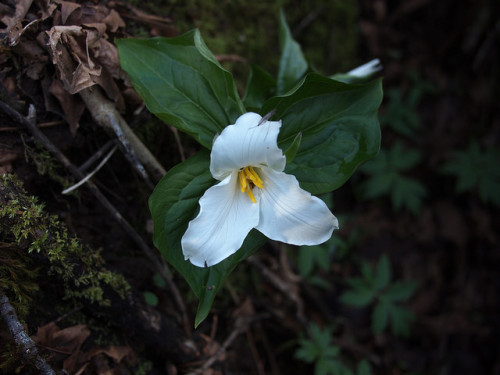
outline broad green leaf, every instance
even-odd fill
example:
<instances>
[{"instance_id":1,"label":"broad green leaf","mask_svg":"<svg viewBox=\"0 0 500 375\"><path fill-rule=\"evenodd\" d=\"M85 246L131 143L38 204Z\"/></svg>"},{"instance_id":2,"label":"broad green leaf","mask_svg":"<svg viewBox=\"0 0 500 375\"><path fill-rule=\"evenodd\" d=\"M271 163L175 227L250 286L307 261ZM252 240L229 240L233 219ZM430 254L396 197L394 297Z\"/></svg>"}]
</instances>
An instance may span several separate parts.
<instances>
[{"instance_id":1,"label":"broad green leaf","mask_svg":"<svg viewBox=\"0 0 500 375\"><path fill-rule=\"evenodd\" d=\"M207 268L196 267L184 259L181 247L181 239L187 228L188 222L195 217L198 207L198 201L205 191L216 182L212 177L209 171L209 151L203 150L187 160L171 169L158 184L150 198L149 203L154 223L154 231L153 240L155 245L168 262L184 277L200 301L195 321L196 327L205 319L209 312L217 291L236 265L252 254L265 240L264 236L254 230L247 237L243 244L242 248L230 257L215 266Z\"/></svg>"},{"instance_id":2,"label":"broad green leaf","mask_svg":"<svg viewBox=\"0 0 500 375\"><path fill-rule=\"evenodd\" d=\"M296 154L300 146L301 141L302 137L302 133L300 132L299 132L288 149L284 152L284 154L286 158L287 163L291 163L295 157Z\"/></svg>"},{"instance_id":3,"label":"broad green leaf","mask_svg":"<svg viewBox=\"0 0 500 375\"><path fill-rule=\"evenodd\" d=\"M380 149L380 131L377 114L382 98L381 80L377 80L364 85L352 85L338 82L311 72L292 92L268 100L264 103L261 113L267 113L276 108L275 118L281 119L283 123L278 140L279 146L286 150L292 143L298 133L302 131L302 141L294 160L286 168L286 172L295 175L303 188L313 194L329 192L341 186L361 163L375 156Z\"/></svg>"},{"instance_id":4,"label":"broad green leaf","mask_svg":"<svg viewBox=\"0 0 500 375\"><path fill-rule=\"evenodd\" d=\"M300 46L293 38L290 30L287 24L283 11L281 9L280 14L280 24L279 37L281 49L281 57L279 63L279 68L277 80L277 91L278 95L284 94L295 86L304 76L308 69L308 65Z\"/></svg>"},{"instance_id":5,"label":"broad green leaf","mask_svg":"<svg viewBox=\"0 0 500 375\"><path fill-rule=\"evenodd\" d=\"M276 80L267 72L255 64L252 63L245 93L243 99L243 103L248 111L258 111L267 99L275 94L276 88Z\"/></svg>"},{"instance_id":6,"label":"broad green leaf","mask_svg":"<svg viewBox=\"0 0 500 375\"><path fill-rule=\"evenodd\" d=\"M210 149L214 135L236 120L245 110L239 97L231 74L222 67L206 46L198 30L194 30L175 38L121 39L116 41L119 52L121 66L128 73L135 88L142 98L150 111L166 122L190 134L204 146Z\"/></svg>"},{"instance_id":7,"label":"broad green leaf","mask_svg":"<svg viewBox=\"0 0 500 375\"><path fill-rule=\"evenodd\" d=\"M388 257L384 254L379 261L376 269L374 281L374 288L376 291L380 291L386 287L389 283L391 278L391 274L390 263Z\"/></svg>"}]
</instances>

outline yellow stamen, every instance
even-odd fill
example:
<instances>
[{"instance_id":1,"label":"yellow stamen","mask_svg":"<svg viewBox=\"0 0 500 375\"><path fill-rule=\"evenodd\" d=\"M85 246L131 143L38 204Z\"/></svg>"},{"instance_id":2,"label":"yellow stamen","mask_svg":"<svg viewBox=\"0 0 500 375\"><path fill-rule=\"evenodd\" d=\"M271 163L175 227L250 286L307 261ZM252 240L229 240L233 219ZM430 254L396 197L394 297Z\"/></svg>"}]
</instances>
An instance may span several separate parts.
<instances>
[{"instance_id":1,"label":"yellow stamen","mask_svg":"<svg viewBox=\"0 0 500 375\"><path fill-rule=\"evenodd\" d=\"M253 194L253 192L250 186L251 185L247 185L247 189L246 192L248 196L249 196L253 203L256 203L257 202Z\"/></svg>"},{"instance_id":2,"label":"yellow stamen","mask_svg":"<svg viewBox=\"0 0 500 375\"><path fill-rule=\"evenodd\" d=\"M245 192L247 188L248 184L247 183L246 177L243 171L241 171L238 173L240 184L241 192Z\"/></svg>"},{"instance_id":3,"label":"yellow stamen","mask_svg":"<svg viewBox=\"0 0 500 375\"><path fill-rule=\"evenodd\" d=\"M261 179L260 178L251 166L247 167L244 170L246 174L247 178L253 182L255 186L258 186L259 188L263 188L263 184Z\"/></svg>"},{"instance_id":4,"label":"yellow stamen","mask_svg":"<svg viewBox=\"0 0 500 375\"><path fill-rule=\"evenodd\" d=\"M261 179L252 167L249 166L242 169L238 172L238 176L240 185L241 192L246 192L249 197L253 203L257 202L253 192L254 185L260 188L263 188L263 183Z\"/></svg>"}]
</instances>

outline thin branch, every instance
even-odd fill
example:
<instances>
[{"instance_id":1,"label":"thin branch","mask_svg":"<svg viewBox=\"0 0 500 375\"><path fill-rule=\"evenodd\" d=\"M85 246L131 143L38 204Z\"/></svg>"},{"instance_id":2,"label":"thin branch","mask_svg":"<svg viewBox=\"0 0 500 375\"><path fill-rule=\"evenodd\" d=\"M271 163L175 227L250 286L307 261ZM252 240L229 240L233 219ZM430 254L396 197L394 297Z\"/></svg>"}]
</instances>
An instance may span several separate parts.
<instances>
[{"instance_id":1,"label":"thin branch","mask_svg":"<svg viewBox=\"0 0 500 375\"><path fill-rule=\"evenodd\" d=\"M261 314L251 317L243 316L238 317L235 322L234 327L232 331L215 354L206 361L197 372L204 373L204 370L206 370L214 363L226 352L228 348L241 333L246 332L249 326L252 322L266 318L270 315L267 314Z\"/></svg>"},{"instance_id":2,"label":"thin branch","mask_svg":"<svg viewBox=\"0 0 500 375\"><path fill-rule=\"evenodd\" d=\"M300 323L307 327L307 321L304 315L304 307L303 302L299 295L297 285L283 280L274 273L267 267L257 258L254 256L250 256L247 260L250 264L257 268L264 277L277 289L283 293L289 300L295 304L297 311L296 316Z\"/></svg>"},{"instance_id":3,"label":"thin branch","mask_svg":"<svg viewBox=\"0 0 500 375\"><path fill-rule=\"evenodd\" d=\"M2 290L0 290L0 313L3 318L4 319L12 337L19 348L24 358L31 363L39 370L41 375L56 375L55 371L50 366L43 357L39 355L38 350L34 342L25 331L16 314L15 310L10 303L9 300Z\"/></svg>"},{"instance_id":4,"label":"thin branch","mask_svg":"<svg viewBox=\"0 0 500 375\"><path fill-rule=\"evenodd\" d=\"M86 161L78 168L81 172L83 172L89 168L93 163L99 159L109 150L116 144L116 140L112 139L107 142L96 152Z\"/></svg>"},{"instance_id":5,"label":"thin branch","mask_svg":"<svg viewBox=\"0 0 500 375\"><path fill-rule=\"evenodd\" d=\"M76 189L82 185L86 182L96 173L103 167L116 150L117 146L115 145L111 150L99 164L96 168L76 184L62 191L62 194L67 194L72 191Z\"/></svg>"}]
</instances>

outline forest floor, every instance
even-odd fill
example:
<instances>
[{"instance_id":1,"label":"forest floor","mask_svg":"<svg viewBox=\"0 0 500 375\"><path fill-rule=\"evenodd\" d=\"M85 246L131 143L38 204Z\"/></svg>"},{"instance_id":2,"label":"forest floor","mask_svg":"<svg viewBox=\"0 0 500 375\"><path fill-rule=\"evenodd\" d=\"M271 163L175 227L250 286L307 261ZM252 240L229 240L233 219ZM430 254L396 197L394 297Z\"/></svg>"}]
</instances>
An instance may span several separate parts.
<instances>
[{"instance_id":1,"label":"forest floor","mask_svg":"<svg viewBox=\"0 0 500 375\"><path fill-rule=\"evenodd\" d=\"M385 0L283 2L290 29L314 67L326 75L343 72L377 57L383 64L384 100L381 108L382 146L379 156L358 170L349 182L333 193L333 213L339 217L341 228L327 246L311 249L287 249L270 242L237 269L219 292L210 315L195 331L193 326L197 300L179 274L158 272L161 256L153 249L148 197L162 172L148 170L149 176L137 172L137 163L119 147L92 179L95 189L85 184L69 195L60 192L82 179L115 145L116 134L91 116L96 112L87 96L89 86L100 87L103 100L113 104L166 171L201 147L148 113L120 69L114 38L162 36L173 37L196 27L221 63L232 72L242 93L251 62L275 74L279 57L278 26L279 2L260 1L250 6L247 2L177 1L158 2L80 1L19 0L1 3L0 109L0 173L15 174L25 188L10 188L5 178L0 186L0 288L10 299L28 332L51 367L72 374L261 374L320 373L326 362L330 373L395 375L500 374L500 230L500 84L500 42L499 5L493 1L464 2L417 0L401 2ZM0 324L0 369L5 373L38 373L34 366L23 360L5 324ZM34 242L73 243L58 234L47 240L40 230L65 227L80 240L69 259L57 248L32 248ZM349 292L355 300L357 278L369 279L373 268L375 278L388 279L367 303L347 303ZM376 316L381 311L385 293L395 286L402 294L384 310L387 325ZM28 233L24 239L16 230L17 215L33 207L24 227ZM40 137L40 131L68 162L61 161ZM71 48L71 62L64 60L61 45ZM128 230L116 218L118 212L129 224ZM39 132L26 129L26 121L36 125ZM96 191L113 207L104 206ZM93 156L91 167L81 168ZM29 201L33 195L42 206Z\"/></svg>"}]
</instances>

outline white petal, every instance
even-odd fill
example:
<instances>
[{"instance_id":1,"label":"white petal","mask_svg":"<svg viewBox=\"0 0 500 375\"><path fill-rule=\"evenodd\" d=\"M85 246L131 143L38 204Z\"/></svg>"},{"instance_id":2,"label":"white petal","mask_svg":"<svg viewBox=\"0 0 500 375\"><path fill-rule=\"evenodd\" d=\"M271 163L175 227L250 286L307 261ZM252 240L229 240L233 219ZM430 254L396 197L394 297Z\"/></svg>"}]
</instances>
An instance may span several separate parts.
<instances>
[{"instance_id":1,"label":"white petal","mask_svg":"<svg viewBox=\"0 0 500 375\"><path fill-rule=\"evenodd\" d=\"M259 220L259 203L253 203L246 193L241 193L236 171L221 182L207 190L199 202L200 208L198 216L189 223L188 228L181 241L184 256L193 264L200 267L211 266L216 264L230 256L240 248L249 231L257 225Z\"/></svg>"},{"instance_id":2,"label":"white petal","mask_svg":"<svg viewBox=\"0 0 500 375\"><path fill-rule=\"evenodd\" d=\"M260 205L260 220L256 228L270 239L296 245L315 245L327 241L331 236L334 229L338 229L338 221L322 200L301 189L295 176L290 175L267 168L262 168L259 174L262 178L264 187L259 193Z\"/></svg>"},{"instance_id":3,"label":"white petal","mask_svg":"<svg viewBox=\"0 0 500 375\"><path fill-rule=\"evenodd\" d=\"M376 72L382 69L382 66L379 59L374 59L348 72L347 75L354 76L352 77L363 78L368 77L375 73Z\"/></svg>"},{"instance_id":4,"label":"white petal","mask_svg":"<svg viewBox=\"0 0 500 375\"><path fill-rule=\"evenodd\" d=\"M282 171L285 166L286 160L281 150L277 145L277 139L281 125L281 121L267 121L258 125L262 118L259 114L249 112L239 117L234 125L228 125L214 141L211 153L211 158L210 171L215 179L221 180L234 171L247 166L267 166L276 170Z\"/></svg>"}]
</instances>

